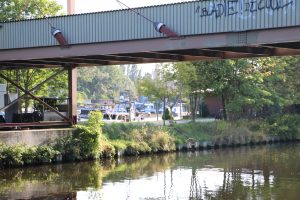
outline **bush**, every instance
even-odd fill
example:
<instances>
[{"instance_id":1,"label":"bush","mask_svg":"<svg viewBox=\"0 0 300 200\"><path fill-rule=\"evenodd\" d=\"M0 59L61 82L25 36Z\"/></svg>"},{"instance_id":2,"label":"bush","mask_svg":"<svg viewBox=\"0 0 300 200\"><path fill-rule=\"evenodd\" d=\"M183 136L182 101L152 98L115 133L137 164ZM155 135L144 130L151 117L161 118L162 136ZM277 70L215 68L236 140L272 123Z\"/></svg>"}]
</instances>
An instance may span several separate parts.
<instances>
[{"instance_id":1,"label":"bush","mask_svg":"<svg viewBox=\"0 0 300 200\"><path fill-rule=\"evenodd\" d=\"M100 157L102 147L101 145L106 139L102 134L101 126L103 126L103 121L102 123L103 116L101 112L97 111L89 112L89 119L86 125L78 125L75 130L73 134L58 140L57 144L55 145L55 149L62 153L64 159L69 160L81 160L96 159Z\"/></svg>"},{"instance_id":2,"label":"bush","mask_svg":"<svg viewBox=\"0 0 300 200\"><path fill-rule=\"evenodd\" d=\"M172 114L171 113L169 109L170 108L166 108L164 111L163 116L162 114L162 119L165 120L173 120Z\"/></svg>"},{"instance_id":3,"label":"bush","mask_svg":"<svg viewBox=\"0 0 300 200\"><path fill-rule=\"evenodd\" d=\"M94 131L90 128L85 126L77 126L77 127L73 134L65 137L59 140L55 146L55 149L61 152L63 156L64 159L69 160L79 160L94 159L99 158L100 154L100 136L98 131Z\"/></svg>"},{"instance_id":4,"label":"bush","mask_svg":"<svg viewBox=\"0 0 300 200\"><path fill-rule=\"evenodd\" d=\"M22 155L25 150L20 146L9 146L1 145L0 155L1 153L0 160L0 164L5 167L23 166L24 162L22 159Z\"/></svg>"},{"instance_id":5,"label":"bush","mask_svg":"<svg viewBox=\"0 0 300 200\"><path fill-rule=\"evenodd\" d=\"M292 138L300 138L300 115L275 115L266 120L266 130L267 134L281 136L279 137Z\"/></svg>"},{"instance_id":6,"label":"bush","mask_svg":"<svg viewBox=\"0 0 300 200\"><path fill-rule=\"evenodd\" d=\"M46 163L50 163L54 161L57 155L60 153L52 148L53 147L47 146L31 147L24 145L9 146L2 144L0 144L0 167L14 167L26 165L39 164Z\"/></svg>"},{"instance_id":7,"label":"bush","mask_svg":"<svg viewBox=\"0 0 300 200\"><path fill-rule=\"evenodd\" d=\"M169 133L162 130L158 130L154 132L150 135L150 136L148 140L149 145L153 152L157 152L164 151L162 152L168 151L172 151L176 149L174 141L176 140L169 134Z\"/></svg>"},{"instance_id":8,"label":"bush","mask_svg":"<svg viewBox=\"0 0 300 200\"><path fill-rule=\"evenodd\" d=\"M36 163L49 163L53 162L60 153L59 151L53 149L53 147L47 146L40 146L35 149L36 150L35 155L32 156L35 157ZM29 153L34 152L34 150L30 151L27 152Z\"/></svg>"},{"instance_id":9,"label":"bush","mask_svg":"<svg viewBox=\"0 0 300 200\"><path fill-rule=\"evenodd\" d=\"M131 154L135 154L155 152L162 151L168 151L175 150L175 138L171 135L169 131L166 127L162 127L154 126L150 124L139 125L135 124L112 124L104 126L104 133L108 138L112 139L111 144L118 150L125 150ZM118 131L117 135L114 131Z\"/></svg>"}]
</instances>

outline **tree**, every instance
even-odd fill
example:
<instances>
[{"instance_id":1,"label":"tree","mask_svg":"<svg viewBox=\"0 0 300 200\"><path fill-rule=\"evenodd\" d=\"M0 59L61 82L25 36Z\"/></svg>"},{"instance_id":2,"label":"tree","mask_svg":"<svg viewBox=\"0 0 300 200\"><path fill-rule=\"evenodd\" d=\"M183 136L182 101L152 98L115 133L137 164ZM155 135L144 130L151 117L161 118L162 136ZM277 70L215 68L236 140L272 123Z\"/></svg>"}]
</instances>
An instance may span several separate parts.
<instances>
[{"instance_id":1,"label":"tree","mask_svg":"<svg viewBox=\"0 0 300 200\"><path fill-rule=\"evenodd\" d=\"M134 64L135 65L128 65L124 66L126 67L126 74L132 82L136 83L141 77L141 69L138 69L138 66Z\"/></svg>"},{"instance_id":2,"label":"tree","mask_svg":"<svg viewBox=\"0 0 300 200\"><path fill-rule=\"evenodd\" d=\"M299 103L299 67L300 59L293 57L282 57L280 58L262 58L248 59L211 61L186 63L179 63L175 65L176 76L177 80L183 84L187 95L189 94L195 98L190 98L191 105L197 103L197 94L206 95L208 90L222 98L225 119L236 119L242 117L255 117L264 107L275 106L281 107L287 105ZM192 116L196 106L191 106Z\"/></svg>"},{"instance_id":3,"label":"tree","mask_svg":"<svg viewBox=\"0 0 300 200\"><path fill-rule=\"evenodd\" d=\"M138 83L138 90L139 94L149 97L152 101L160 100L164 104L163 109L164 111L166 106L167 100L172 111L172 107L177 103L181 96L181 88L177 81L174 78L173 64L163 64L161 65L157 65L155 71L154 77L148 76L143 77ZM165 120L164 118L164 122L165 124Z\"/></svg>"},{"instance_id":4,"label":"tree","mask_svg":"<svg viewBox=\"0 0 300 200\"><path fill-rule=\"evenodd\" d=\"M190 107L192 119L194 122L196 118L196 112L198 109L199 95L202 88L201 89L202 84L200 79L203 77L197 75L197 70L196 65L195 65L190 62L180 62L182 63L177 63L174 65L175 77L177 81L181 84L182 92L183 96L189 96L190 103Z\"/></svg>"},{"instance_id":5,"label":"tree","mask_svg":"<svg viewBox=\"0 0 300 200\"><path fill-rule=\"evenodd\" d=\"M126 91L129 96L134 97L136 94L135 88L133 83L123 72L121 67L117 66L103 66L99 67L80 68L78 71L78 91L86 95L90 99L112 99L119 100L120 93Z\"/></svg>"},{"instance_id":6,"label":"tree","mask_svg":"<svg viewBox=\"0 0 300 200\"><path fill-rule=\"evenodd\" d=\"M42 18L43 16L44 15L53 16L57 15L62 8L62 6L58 4L57 3L56 1L52 0L0 0L0 22L14 20L30 19L35 18Z\"/></svg>"}]
</instances>

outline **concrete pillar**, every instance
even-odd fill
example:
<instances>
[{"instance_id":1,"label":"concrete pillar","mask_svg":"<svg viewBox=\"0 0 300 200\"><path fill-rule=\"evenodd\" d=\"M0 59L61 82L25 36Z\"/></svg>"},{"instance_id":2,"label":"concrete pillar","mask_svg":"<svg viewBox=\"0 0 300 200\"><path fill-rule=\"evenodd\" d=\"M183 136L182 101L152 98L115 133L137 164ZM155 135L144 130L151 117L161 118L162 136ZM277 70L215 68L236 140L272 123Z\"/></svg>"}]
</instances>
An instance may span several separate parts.
<instances>
[{"instance_id":1,"label":"concrete pillar","mask_svg":"<svg viewBox=\"0 0 300 200\"><path fill-rule=\"evenodd\" d=\"M77 68L74 66L68 68L68 81L69 105L69 119L70 119L72 124L76 124L77 122Z\"/></svg>"}]
</instances>

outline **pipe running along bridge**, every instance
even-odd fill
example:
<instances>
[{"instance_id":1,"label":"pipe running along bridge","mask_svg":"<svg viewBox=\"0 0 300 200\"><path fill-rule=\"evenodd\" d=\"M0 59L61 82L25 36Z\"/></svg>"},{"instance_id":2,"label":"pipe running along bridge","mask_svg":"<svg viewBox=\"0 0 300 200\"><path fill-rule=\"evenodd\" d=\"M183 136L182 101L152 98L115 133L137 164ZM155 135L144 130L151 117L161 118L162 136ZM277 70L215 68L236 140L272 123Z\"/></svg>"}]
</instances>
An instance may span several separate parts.
<instances>
[{"instance_id":1,"label":"pipe running along bridge","mask_svg":"<svg viewBox=\"0 0 300 200\"><path fill-rule=\"evenodd\" d=\"M295 55L300 55L300 1L296 0L200 0L188 2L121 10L84 14L18 21L0 23L0 76L24 92L24 96L28 96L41 103L61 117L63 123L72 124L76 123L76 68L83 66L115 65L145 63L176 62L187 61L278 56ZM23 88L8 77L4 76L1 70L25 69L30 68L60 68L62 69L45 80L42 84L64 70L68 70L69 84L69 106L68 115L64 116L60 112L32 94L40 85L28 91ZM60 41L51 34L51 28L49 24L57 28L61 35L67 41ZM16 125L7 123L0 126L7 126ZM8 108L11 104L4 107L4 110ZM38 123L31 123L33 127Z\"/></svg>"}]
</instances>

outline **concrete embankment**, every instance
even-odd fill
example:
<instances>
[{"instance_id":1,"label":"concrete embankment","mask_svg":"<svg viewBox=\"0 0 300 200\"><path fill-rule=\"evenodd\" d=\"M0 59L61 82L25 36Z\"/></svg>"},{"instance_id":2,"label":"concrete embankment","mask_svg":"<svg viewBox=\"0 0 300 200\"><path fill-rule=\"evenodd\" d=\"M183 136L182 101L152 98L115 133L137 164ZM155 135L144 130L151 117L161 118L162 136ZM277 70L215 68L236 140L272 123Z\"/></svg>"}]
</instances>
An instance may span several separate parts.
<instances>
[{"instance_id":1,"label":"concrete embankment","mask_svg":"<svg viewBox=\"0 0 300 200\"><path fill-rule=\"evenodd\" d=\"M65 137L68 135L72 134L75 129L73 128L63 128L61 129L50 129L24 130L4 131L0 131L0 142L10 146L21 144L25 144L29 146L38 146L56 143L57 139Z\"/></svg>"},{"instance_id":2,"label":"concrete embankment","mask_svg":"<svg viewBox=\"0 0 300 200\"><path fill-rule=\"evenodd\" d=\"M259 137L261 138L249 137L240 136L236 139L233 138L235 137L230 137L223 140L218 139L209 141L210 140L202 141L188 141L188 142L184 144L176 145L176 151L194 151L203 150L214 149L232 147L250 146L259 145L263 145L279 143L292 142L300 142L300 140L295 138L285 137L273 136ZM131 148L127 148L129 149L118 150L117 148L116 152L116 156L119 157L127 156L131 156L139 154L143 154L145 153L140 153L135 150ZM156 152L151 152L154 153Z\"/></svg>"},{"instance_id":3,"label":"concrete embankment","mask_svg":"<svg viewBox=\"0 0 300 200\"><path fill-rule=\"evenodd\" d=\"M176 150L178 151L182 151L201 150L219 148L230 147L249 146L270 144L284 142L295 142L299 141L298 139L290 137L269 136L261 137L258 138L254 137L239 136L237 137L225 137L222 139L217 139L209 141L210 140L204 141L189 141L185 144L180 145L176 145Z\"/></svg>"}]
</instances>

